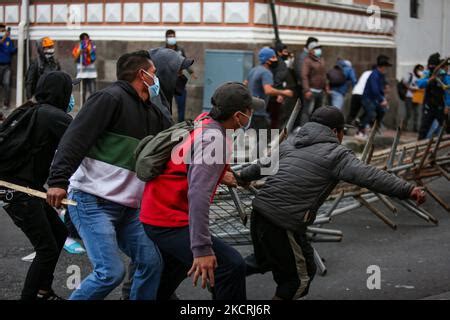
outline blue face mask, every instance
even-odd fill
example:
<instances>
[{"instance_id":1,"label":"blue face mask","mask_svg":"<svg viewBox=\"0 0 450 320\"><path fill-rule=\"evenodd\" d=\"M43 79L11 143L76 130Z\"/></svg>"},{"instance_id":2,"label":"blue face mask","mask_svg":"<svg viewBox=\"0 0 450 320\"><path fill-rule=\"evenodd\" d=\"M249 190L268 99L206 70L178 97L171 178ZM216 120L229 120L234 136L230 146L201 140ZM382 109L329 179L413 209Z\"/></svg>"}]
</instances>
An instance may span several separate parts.
<instances>
[{"instance_id":1,"label":"blue face mask","mask_svg":"<svg viewBox=\"0 0 450 320\"><path fill-rule=\"evenodd\" d=\"M159 80L157 76L153 76L144 70L143 70L147 75L153 79L154 83L154 84L150 86L147 82L144 81L144 84L147 85L150 97L151 98L155 97L159 95L160 87L160 85Z\"/></svg>"},{"instance_id":2,"label":"blue face mask","mask_svg":"<svg viewBox=\"0 0 450 320\"><path fill-rule=\"evenodd\" d=\"M68 105L66 111L68 113L72 112L75 106L75 99L73 95L73 93L70 98L69 104Z\"/></svg>"}]
</instances>

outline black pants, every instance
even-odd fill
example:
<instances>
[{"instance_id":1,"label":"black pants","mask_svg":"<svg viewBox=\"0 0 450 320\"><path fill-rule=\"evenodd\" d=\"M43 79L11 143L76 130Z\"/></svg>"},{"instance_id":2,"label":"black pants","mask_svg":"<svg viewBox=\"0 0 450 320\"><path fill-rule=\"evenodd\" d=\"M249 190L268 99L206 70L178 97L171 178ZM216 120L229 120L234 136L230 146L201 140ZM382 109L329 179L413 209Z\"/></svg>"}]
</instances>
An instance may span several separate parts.
<instances>
[{"instance_id":1,"label":"black pants","mask_svg":"<svg viewBox=\"0 0 450 320\"><path fill-rule=\"evenodd\" d=\"M59 257L67 236L67 231L65 225L58 216L57 212L42 199L34 198L23 194L15 193L13 200L4 207L5 210L17 226L22 230L33 246L36 252L36 256L29 269L26 277L21 297L24 300L34 300L39 290L51 291L53 276Z\"/></svg>"},{"instance_id":2,"label":"black pants","mask_svg":"<svg viewBox=\"0 0 450 320\"><path fill-rule=\"evenodd\" d=\"M349 113L346 122L349 124L353 124L351 123L355 120L359 113L361 109L362 105L362 95L353 94L351 98L351 104Z\"/></svg>"},{"instance_id":3,"label":"black pants","mask_svg":"<svg viewBox=\"0 0 450 320\"><path fill-rule=\"evenodd\" d=\"M284 129L288 122L290 118L296 104L298 97L301 101L301 106L303 106L303 104L302 100L303 100L302 96L300 97L296 94L296 96L292 98L286 98L284 104L281 109L279 128L280 130ZM297 128L300 124L301 116L301 109L300 112L294 122L293 129Z\"/></svg>"},{"instance_id":4,"label":"black pants","mask_svg":"<svg viewBox=\"0 0 450 320\"><path fill-rule=\"evenodd\" d=\"M64 217L64 222L68 232L68 237L75 239L81 240L81 238L79 234L70 217L70 215L68 211L66 211L66 213Z\"/></svg>"},{"instance_id":5,"label":"black pants","mask_svg":"<svg viewBox=\"0 0 450 320\"><path fill-rule=\"evenodd\" d=\"M9 107L10 103L11 80L11 67L10 63L5 65L0 65L0 85L2 85L3 89L3 97L4 103L2 104L6 107Z\"/></svg>"},{"instance_id":6,"label":"black pants","mask_svg":"<svg viewBox=\"0 0 450 320\"><path fill-rule=\"evenodd\" d=\"M444 106L438 107L431 107L425 104L424 104L423 108L421 126L419 132L419 140L426 139L428 133L435 119L436 120L437 120L440 126L442 126L445 119L444 108Z\"/></svg>"},{"instance_id":7,"label":"black pants","mask_svg":"<svg viewBox=\"0 0 450 320\"><path fill-rule=\"evenodd\" d=\"M144 224L144 230L149 237L159 248L164 261L164 268L158 293L158 300L168 300L173 294L183 280L187 277L187 273L193 265L193 257L190 245L189 227L175 228L164 228L156 227ZM235 249L218 239L213 237L212 240L212 248L217 259L218 265L214 272L215 280L215 286L213 292L213 298L217 300L246 300L246 266L242 257Z\"/></svg>"},{"instance_id":8,"label":"black pants","mask_svg":"<svg viewBox=\"0 0 450 320\"><path fill-rule=\"evenodd\" d=\"M308 294L310 284L315 276L316 268L313 249L306 237L306 233L294 233L278 227L269 221L263 216L254 210L251 217L251 234L254 247L254 251L257 262L261 269L272 271L274 280L277 284L276 293L276 297L286 300L298 299Z\"/></svg>"}]
</instances>

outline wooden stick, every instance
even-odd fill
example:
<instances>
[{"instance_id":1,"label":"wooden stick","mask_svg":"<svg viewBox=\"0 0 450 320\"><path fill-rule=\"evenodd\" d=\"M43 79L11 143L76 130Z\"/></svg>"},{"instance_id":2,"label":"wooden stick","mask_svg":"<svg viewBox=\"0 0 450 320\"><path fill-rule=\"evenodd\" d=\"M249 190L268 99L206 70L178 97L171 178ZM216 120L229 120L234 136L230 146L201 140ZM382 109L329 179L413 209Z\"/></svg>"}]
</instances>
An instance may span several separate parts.
<instances>
[{"instance_id":1,"label":"wooden stick","mask_svg":"<svg viewBox=\"0 0 450 320\"><path fill-rule=\"evenodd\" d=\"M374 207L367 201L362 197L353 197L374 214L390 227L394 230L398 229L397 228L397 225L393 222L377 209Z\"/></svg>"},{"instance_id":2,"label":"wooden stick","mask_svg":"<svg viewBox=\"0 0 450 320\"><path fill-rule=\"evenodd\" d=\"M0 180L0 186L1 186L17 191L34 196L39 198L46 199L47 199L47 197L46 193L39 191L26 187L21 186L4 181ZM77 204L75 201L67 199L63 199L61 203L65 205L77 206Z\"/></svg>"}]
</instances>

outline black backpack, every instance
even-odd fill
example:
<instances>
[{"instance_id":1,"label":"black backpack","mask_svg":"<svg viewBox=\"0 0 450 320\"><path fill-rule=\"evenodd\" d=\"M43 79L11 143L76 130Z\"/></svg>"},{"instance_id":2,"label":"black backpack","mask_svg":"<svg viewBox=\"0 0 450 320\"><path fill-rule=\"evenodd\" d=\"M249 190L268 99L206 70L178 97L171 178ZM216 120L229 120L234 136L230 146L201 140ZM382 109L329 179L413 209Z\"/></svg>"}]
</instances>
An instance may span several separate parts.
<instances>
[{"instance_id":1,"label":"black backpack","mask_svg":"<svg viewBox=\"0 0 450 320\"><path fill-rule=\"evenodd\" d=\"M0 126L0 175L7 174L13 172L27 162L30 161L33 153L32 151L31 134L36 120L37 112L39 105L31 101L29 101L13 111Z\"/></svg>"},{"instance_id":2,"label":"black backpack","mask_svg":"<svg viewBox=\"0 0 450 320\"><path fill-rule=\"evenodd\" d=\"M399 81L397 81L397 90L399 98L403 101L405 101L408 90L408 87L403 83L403 79ZM408 82L410 84L412 81L412 73L410 73L410 78Z\"/></svg>"},{"instance_id":3,"label":"black backpack","mask_svg":"<svg viewBox=\"0 0 450 320\"><path fill-rule=\"evenodd\" d=\"M343 70L340 66L336 65L333 68L328 71L327 76L329 83L331 87L338 87L346 83L347 80Z\"/></svg>"}]
</instances>

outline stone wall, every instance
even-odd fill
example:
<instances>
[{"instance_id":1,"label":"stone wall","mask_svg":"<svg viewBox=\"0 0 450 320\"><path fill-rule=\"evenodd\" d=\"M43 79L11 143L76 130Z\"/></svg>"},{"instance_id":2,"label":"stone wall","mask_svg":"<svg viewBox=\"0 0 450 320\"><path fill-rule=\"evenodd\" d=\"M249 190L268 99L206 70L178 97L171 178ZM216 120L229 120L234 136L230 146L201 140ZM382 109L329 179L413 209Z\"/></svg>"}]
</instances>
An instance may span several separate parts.
<instances>
[{"instance_id":1,"label":"stone wall","mask_svg":"<svg viewBox=\"0 0 450 320\"><path fill-rule=\"evenodd\" d=\"M374 64L379 54L385 54L389 56L394 66L388 73L388 79L392 88L389 100L391 108L387 114L385 120L386 126L394 127L398 120L398 100L395 87L395 76L396 54L396 48L346 47L324 46L324 57L327 63L327 68L331 68L338 56L352 61L358 76ZM188 96L186 117L193 117L201 112L203 97L204 53L206 49L222 49L251 50L255 52L255 63L256 63L257 53L262 44L220 43L211 43L187 42L181 44L185 50L188 56L195 59L195 63L193 67L198 77L197 81L192 79L188 85ZM97 51L98 87L100 89L106 86L115 80L115 64L120 55L127 52L161 46L160 42L137 42L115 41L96 41ZM76 72L75 65L71 56L71 51L76 42L69 41L57 41L56 53L63 69L75 77ZM302 50L302 45L288 47L291 50ZM347 96L347 109L349 103L350 93ZM35 55L35 50L33 45L33 55ZM13 72L15 75L15 66ZM13 85L15 88L15 79ZM176 112L175 106L173 111Z\"/></svg>"}]
</instances>

